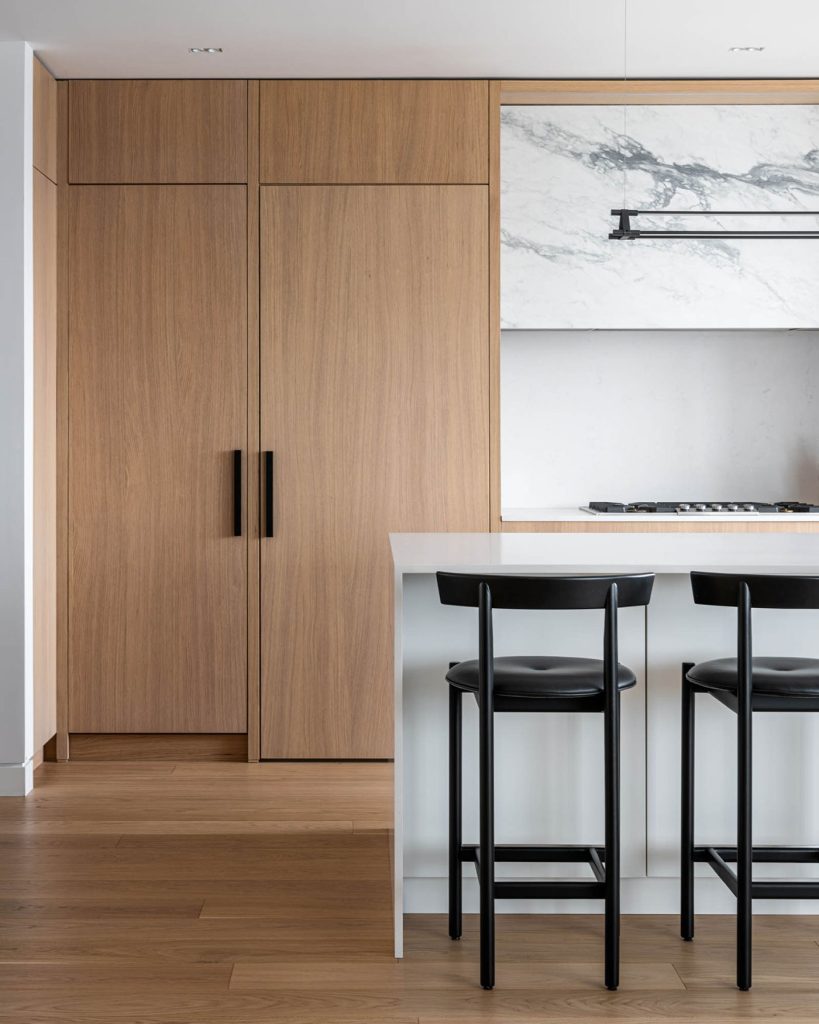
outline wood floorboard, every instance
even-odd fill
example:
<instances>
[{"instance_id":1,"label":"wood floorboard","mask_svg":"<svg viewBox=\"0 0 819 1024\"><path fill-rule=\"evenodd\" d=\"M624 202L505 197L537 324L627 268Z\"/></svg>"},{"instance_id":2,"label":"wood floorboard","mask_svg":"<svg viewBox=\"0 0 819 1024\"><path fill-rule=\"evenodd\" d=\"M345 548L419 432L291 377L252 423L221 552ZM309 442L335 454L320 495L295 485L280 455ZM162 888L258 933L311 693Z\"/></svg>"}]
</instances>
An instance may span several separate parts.
<instances>
[{"instance_id":1,"label":"wood floorboard","mask_svg":"<svg viewBox=\"0 0 819 1024\"><path fill-rule=\"evenodd\" d=\"M404 999L411 999L420 990L445 990L448 994L473 991L475 981L474 959L470 962L452 960L431 971L429 962L407 960L405 964L387 958L365 962L342 959L335 961L289 961L236 963L229 987L238 991L281 991L306 990L314 992L361 991L384 994L401 992ZM538 966L533 963L505 963L499 973L499 982L505 991L531 989L535 980L542 991L598 990L600 986L600 961L588 962L552 962ZM621 990L678 990L686 988L671 963L627 963L622 966Z\"/></svg>"},{"instance_id":2,"label":"wood floorboard","mask_svg":"<svg viewBox=\"0 0 819 1024\"><path fill-rule=\"evenodd\" d=\"M78 763L42 765L32 798L0 800L0 1024L380 1024L428 1024L638 1022L815 1024L819 1017L819 917L755 917L755 985L749 994L734 988L734 918L700 916L694 943L681 943L674 917L624 916L622 989L611 994L602 987L603 928L601 916L499 915L497 927L497 988L487 993L478 986L478 921L467 914L462 942L449 941L443 915L413 915L406 920L406 958L398 963L391 957L391 764Z\"/></svg>"}]
</instances>

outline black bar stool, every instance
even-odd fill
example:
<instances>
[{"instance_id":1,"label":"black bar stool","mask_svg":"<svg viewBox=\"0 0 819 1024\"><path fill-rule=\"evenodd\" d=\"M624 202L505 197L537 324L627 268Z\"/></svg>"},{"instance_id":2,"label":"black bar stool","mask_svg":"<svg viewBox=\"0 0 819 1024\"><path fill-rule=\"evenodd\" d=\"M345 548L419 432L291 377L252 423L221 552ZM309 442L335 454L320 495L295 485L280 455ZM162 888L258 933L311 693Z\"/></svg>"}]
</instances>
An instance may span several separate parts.
<instances>
[{"instance_id":1,"label":"black bar stool","mask_svg":"<svg viewBox=\"0 0 819 1024\"><path fill-rule=\"evenodd\" d=\"M647 606L654 581L653 574L626 576L570 577L477 575L440 572L436 575L442 604L479 608L479 660L451 664L446 677L449 684L450 777L449 782L449 935L458 940L462 933L462 863L474 862L480 886L480 983L484 989L494 988L495 972L494 900L501 898L599 898L605 900L605 985L613 991L619 984L619 786L620 691L636 685L635 673L618 662L618 607ZM494 797L493 712L564 712L604 713L605 777L605 846L548 846L494 845ZM605 609L603 660L538 656L493 658L493 608L554 610ZM479 747L480 837L478 845L462 844L462 694L474 693L479 707ZM495 880L495 861L588 863L595 878L569 881Z\"/></svg>"},{"instance_id":2,"label":"black bar stool","mask_svg":"<svg viewBox=\"0 0 819 1024\"><path fill-rule=\"evenodd\" d=\"M752 881L752 862L817 863L819 850L788 847L752 847L752 712L819 711L819 659L784 657L752 657L751 623L752 608L819 609L819 577L726 574L691 572L694 601L698 604L738 608L738 657L717 659L697 664L682 664L682 784L681 937L690 941L694 935L694 862L707 862L737 898L737 986L742 990L750 990L752 970L752 899L819 899L819 881ZM736 847L694 846L694 695L708 692L737 715L738 743L738 818ZM736 872L728 865L736 862Z\"/></svg>"}]
</instances>

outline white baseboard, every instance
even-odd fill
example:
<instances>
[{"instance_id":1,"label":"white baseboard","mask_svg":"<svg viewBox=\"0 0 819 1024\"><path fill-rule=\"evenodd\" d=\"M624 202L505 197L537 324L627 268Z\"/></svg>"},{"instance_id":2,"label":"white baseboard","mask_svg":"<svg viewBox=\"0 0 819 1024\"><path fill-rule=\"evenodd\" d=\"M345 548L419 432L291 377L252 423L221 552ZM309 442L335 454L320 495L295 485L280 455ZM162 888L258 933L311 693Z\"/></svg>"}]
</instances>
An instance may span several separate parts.
<instances>
[{"instance_id":1,"label":"white baseboard","mask_svg":"<svg viewBox=\"0 0 819 1024\"><path fill-rule=\"evenodd\" d=\"M633 878L621 880L621 909L624 914L680 914L680 879L668 878ZM447 878L404 878L404 913L447 913ZM595 914L604 912L601 900L497 900L496 913L541 914ZM695 879L695 913L700 914L734 914L737 903L722 881L713 876ZM819 914L819 901L773 900L755 900L754 914ZM465 913L478 913L478 884L475 878L463 878L463 908Z\"/></svg>"},{"instance_id":2,"label":"white baseboard","mask_svg":"<svg viewBox=\"0 0 819 1024\"><path fill-rule=\"evenodd\" d=\"M0 764L0 797L18 797L25 796L32 791L34 782L34 775L33 758L23 763L15 764Z\"/></svg>"}]
</instances>

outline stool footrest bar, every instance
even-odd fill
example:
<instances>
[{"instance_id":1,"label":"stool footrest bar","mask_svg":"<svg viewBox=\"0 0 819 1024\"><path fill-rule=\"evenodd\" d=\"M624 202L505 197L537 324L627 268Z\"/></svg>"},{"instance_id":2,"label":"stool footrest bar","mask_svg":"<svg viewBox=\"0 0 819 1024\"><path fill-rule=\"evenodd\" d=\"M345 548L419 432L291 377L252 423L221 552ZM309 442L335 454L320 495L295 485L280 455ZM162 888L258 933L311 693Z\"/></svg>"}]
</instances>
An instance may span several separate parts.
<instances>
[{"instance_id":1,"label":"stool footrest bar","mask_svg":"<svg viewBox=\"0 0 819 1024\"><path fill-rule=\"evenodd\" d=\"M810 847L754 846L753 851L753 861L759 863L819 863L819 849ZM737 858L737 847L694 847L694 860L704 862L709 860L708 851L713 850L726 862L735 862Z\"/></svg>"},{"instance_id":2,"label":"stool footrest bar","mask_svg":"<svg viewBox=\"0 0 819 1024\"><path fill-rule=\"evenodd\" d=\"M751 883L751 894L753 899L819 899L819 880L761 880ZM738 890L738 880L736 874L728 864L737 860L737 847L694 847L694 861L709 864L736 897ZM819 863L819 851L813 848L801 847L754 847L752 861L759 863Z\"/></svg>"},{"instance_id":3,"label":"stool footrest bar","mask_svg":"<svg viewBox=\"0 0 819 1024\"><path fill-rule=\"evenodd\" d=\"M514 898L529 899L604 899L606 895L605 883L588 880L566 880L554 881L515 879L515 880L494 881L494 894L496 899Z\"/></svg>"},{"instance_id":4,"label":"stool footrest bar","mask_svg":"<svg viewBox=\"0 0 819 1024\"><path fill-rule=\"evenodd\" d=\"M595 857L598 864L605 861L605 847L536 845L503 844L495 846L495 862L521 862L586 863L593 864ZM461 845L460 857L463 862L471 863L477 859L479 848L477 844Z\"/></svg>"},{"instance_id":5,"label":"stool footrest bar","mask_svg":"<svg viewBox=\"0 0 819 1024\"><path fill-rule=\"evenodd\" d=\"M606 896L605 873L605 848L584 846L552 846L507 844L495 846L495 862L587 863L594 874L594 879L514 879L494 880L493 885L495 899L602 899ZM460 849L461 862L473 863L480 882L480 849L478 845L463 845Z\"/></svg>"}]
</instances>

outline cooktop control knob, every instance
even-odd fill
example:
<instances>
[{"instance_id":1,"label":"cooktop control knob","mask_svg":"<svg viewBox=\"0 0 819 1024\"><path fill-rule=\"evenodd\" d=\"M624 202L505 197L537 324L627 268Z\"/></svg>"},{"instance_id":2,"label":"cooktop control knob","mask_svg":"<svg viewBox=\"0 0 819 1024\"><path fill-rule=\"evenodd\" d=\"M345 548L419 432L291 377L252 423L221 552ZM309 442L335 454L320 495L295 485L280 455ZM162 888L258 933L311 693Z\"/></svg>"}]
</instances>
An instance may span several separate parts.
<instances>
[{"instance_id":1,"label":"cooktop control knob","mask_svg":"<svg viewBox=\"0 0 819 1024\"><path fill-rule=\"evenodd\" d=\"M714 503L711 507L712 511L717 512L722 511L723 509L723 505L718 503Z\"/></svg>"},{"instance_id":2,"label":"cooktop control knob","mask_svg":"<svg viewBox=\"0 0 819 1024\"><path fill-rule=\"evenodd\" d=\"M726 506L728 511L734 512L739 511L739 505L734 503L731 503Z\"/></svg>"},{"instance_id":3,"label":"cooktop control knob","mask_svg":"<svg viewBox=\"0 0 819 1024\"><path fill-rule=\"evenodd\" d=\"M686 503L681 503L678 507L678 511L689 511L691 507L690 504Z\"/></svg>"},{"instance_id":4,"label":"cooktop control knob","mask_svg":"<svg viewBox=\"0 0 819 1024\"><path fill-rule=\"evenodd\" d=\"M755 507L752 503L748 503L743 505L743 509L747 511L751 512L755 511Z\"/></svg>"},{"instance_id":5,"label":"cooktop control knob","mask_svg":"<svg viewBox=\"0 0 819 1024\"><path fill-rule=\"evenodd\" d=\"M697 511L700 511L704 512L708 510L708 506L703 503L699 503L694 506Z\"/></svg>"}]
</instances>

